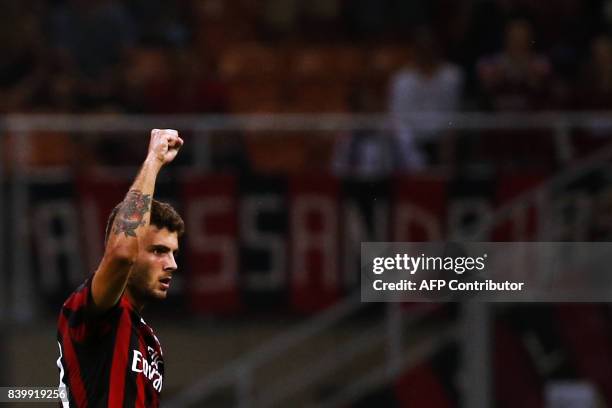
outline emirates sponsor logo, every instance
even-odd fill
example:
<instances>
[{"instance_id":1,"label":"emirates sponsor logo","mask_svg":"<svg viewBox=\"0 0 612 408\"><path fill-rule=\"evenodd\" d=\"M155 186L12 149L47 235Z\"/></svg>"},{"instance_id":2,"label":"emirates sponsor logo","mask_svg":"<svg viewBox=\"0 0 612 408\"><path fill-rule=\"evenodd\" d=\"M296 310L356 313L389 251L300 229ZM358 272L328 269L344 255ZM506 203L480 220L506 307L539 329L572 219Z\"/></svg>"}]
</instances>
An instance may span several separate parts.
<instances>
[{"instance_id":1,"label":"emirates sponsor logo","mask_svg":"<svg viewBox=\"0 0 612 408\"><path fill-rule=\"evenodd\" d=\"M137 350L133 350L132 371L138 373L142 373L148 380L152 382L153 387L157 392L161 392L163 380L163 377L159 370L159 365L164 363L160 359L159 353L149 346L148 351L150 357L149 361L144 357L141 352Z\"/></svg>"}]
</instances>

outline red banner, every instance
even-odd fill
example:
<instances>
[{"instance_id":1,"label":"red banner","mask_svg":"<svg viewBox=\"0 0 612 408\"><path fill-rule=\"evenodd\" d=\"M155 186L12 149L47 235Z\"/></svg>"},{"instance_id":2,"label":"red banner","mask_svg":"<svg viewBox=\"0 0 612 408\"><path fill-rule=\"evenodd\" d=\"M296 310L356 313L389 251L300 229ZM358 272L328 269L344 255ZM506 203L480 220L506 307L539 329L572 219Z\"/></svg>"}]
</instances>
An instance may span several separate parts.
<instances>
[{"instance_id":1,"label":"red banner","mask_svg":"<svg viewBox=\"0 0 612 408\"><path fill-rule=\"evenodd\" d=\"M197 314L280 311L311 313L325 308L359 285L359 258L361 241L427 241L454 238L463 228L469 232L489 221L495 209L516 198L521 192L533 189L543 180L541 176L513 174L499 179L451 180L441 177L404 177L373 182L340 180L324 175L248 178L225 175L182 177L177 180L162 178L156 188L156 198L166 201L170 197L185 219L187 233L181 243L180 275L183 289L178 284L170 296ZM53 187L53 203L49 197L49 187L33 192L32 211L40 220L33 244L35 258L46 261L37 263L44 293L62 293L94 270L102 255L104 231L108 214L127 192L130 182L118 182L116 177L84 173L75 185L67 184L61 189ZM492 240L532 240L541 210L533 206L509 215L488 238ZM80 214L80 222L75 229L69 215ZM74 259L83 253L81 265L75 261L66 266L65 259Z\"/></svg>"}]
</instances>

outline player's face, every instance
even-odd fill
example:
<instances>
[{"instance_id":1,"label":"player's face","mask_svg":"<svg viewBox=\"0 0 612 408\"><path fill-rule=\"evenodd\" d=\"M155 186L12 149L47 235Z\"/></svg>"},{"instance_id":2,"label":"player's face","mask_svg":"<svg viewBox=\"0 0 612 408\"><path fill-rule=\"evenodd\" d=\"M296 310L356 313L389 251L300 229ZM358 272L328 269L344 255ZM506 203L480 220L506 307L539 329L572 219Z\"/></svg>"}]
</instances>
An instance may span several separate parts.
<instances>
[{"instance_id":1,"label":"player's face","mask_svg":"<svg viewBox=\"0 0 612 408\"><path fill-rule=\"evenodd\" d=\"M178 238L176 232L171 232L164 228L160 229L154 226L149 226L142 238L139 254L129 278L128 285L131 292L144 301L152 299L165 299L170 286L173 273L177 270L177 266L175 258L178 251Z\"/></svg>"}]
</instances>

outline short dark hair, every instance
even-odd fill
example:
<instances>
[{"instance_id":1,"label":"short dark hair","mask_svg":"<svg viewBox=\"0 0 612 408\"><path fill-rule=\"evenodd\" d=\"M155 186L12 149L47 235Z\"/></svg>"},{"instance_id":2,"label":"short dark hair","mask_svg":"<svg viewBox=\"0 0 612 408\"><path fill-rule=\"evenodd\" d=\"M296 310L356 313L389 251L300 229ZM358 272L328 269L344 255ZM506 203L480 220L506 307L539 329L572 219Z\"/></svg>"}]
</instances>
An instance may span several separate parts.
<instances>
[{"instance_id":1,"label":"short dark hair","mask_svg":"<svg viewBox=\"0 0 612 408\"><path fill-rule=\"evenodd\" d=\"M176 232L179 237L183 235L185 229L184 222L180 215L178 213L170 204L153 199L151 205L150 224L155 226L160 229L165 228L172 232ZM117 214L123 203L123 202L115 206L108 219L105 231L105 237L104 242L107 243L113 225Z\"/></svg>"}]
</instances>

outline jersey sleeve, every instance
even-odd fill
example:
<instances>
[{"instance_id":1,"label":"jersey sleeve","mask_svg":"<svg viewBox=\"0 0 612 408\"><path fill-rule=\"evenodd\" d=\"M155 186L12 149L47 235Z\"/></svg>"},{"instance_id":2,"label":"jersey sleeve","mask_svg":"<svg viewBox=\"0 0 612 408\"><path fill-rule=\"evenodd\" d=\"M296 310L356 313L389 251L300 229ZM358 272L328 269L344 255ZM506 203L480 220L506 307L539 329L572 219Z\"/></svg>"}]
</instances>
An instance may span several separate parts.
<instances>
[{"instance_id":1,"label":"jersey sleeve","mask_svg":"<svg viewBox=\"0 0 612 408\"><path fill-rule=\"evenodd\" d=\"M62 312L67 320L67 325L68 333L73 340L77 342L87 342L109 333L113 326L113 322L118 312L119 307L119 303L103 313L95 313L91 288L93 274L71 295L65 303Z\"/></svg>"}]
</instances>

